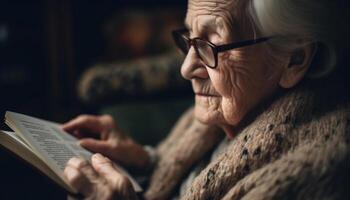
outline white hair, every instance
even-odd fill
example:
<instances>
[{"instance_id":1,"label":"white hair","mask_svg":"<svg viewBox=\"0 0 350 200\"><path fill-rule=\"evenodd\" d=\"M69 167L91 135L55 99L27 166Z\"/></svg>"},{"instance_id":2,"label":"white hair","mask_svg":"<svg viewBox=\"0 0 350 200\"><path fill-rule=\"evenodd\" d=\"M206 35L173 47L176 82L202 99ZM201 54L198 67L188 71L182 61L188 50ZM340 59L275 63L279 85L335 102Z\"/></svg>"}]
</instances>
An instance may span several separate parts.
<instances>
[{"instance_id":1,"label":"white hair","mask_svg":"<svg viewBox=\"0 0 350 200\"><path fill-rule=\"evenodd\" d=\"M282 36L268 43L272 54L275 55L275 59L278 59L276 54L286 53L290 53L310 43L315 43L317 48L317 53L322 55L316 59L323 59L320 63L324 66L312 66L316 69L312 71L307 76L316 78L325 76L331 72L336 67L337 61L335 42L337 36L335 35L336 29L332 28L337 21L330 10L332 8L338 9L332 1L310 0L251 0L248 9L248 13L259 33L264 36Z\"/></svg>"}]
</instances>

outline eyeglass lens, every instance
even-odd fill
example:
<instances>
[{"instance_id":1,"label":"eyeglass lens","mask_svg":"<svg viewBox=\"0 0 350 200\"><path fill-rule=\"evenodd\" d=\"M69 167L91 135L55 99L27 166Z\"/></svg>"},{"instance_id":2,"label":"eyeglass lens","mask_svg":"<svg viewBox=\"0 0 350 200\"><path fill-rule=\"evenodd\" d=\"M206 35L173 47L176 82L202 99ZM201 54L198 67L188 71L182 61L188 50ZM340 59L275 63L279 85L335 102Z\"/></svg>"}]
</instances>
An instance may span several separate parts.
<instances>
[{"instance_id":1,"label":"eyeglass lens","mask_svg":"<svg viewBox=\"0 0 350 200\"><path fill-rule=\"evenodd\" d=\"M197 49L199 56L204 62L207 65L211 67L214 67L215 65L215 58L213 50L211 46L205 41L198 39L197 39L195 43L196 43Z\"/></svg>"},{"instance_id":2,"label":"eyeglass lens","mask_svg":"<svg viewBox=\"0 0 350 200\"><path fill-rule=\"evenodd\" d=\"M215 67L215 57L213 48L205 41L198 38L195 38L193 42L194 47L196 50L200 59L208 66L211 67ZM176 34L176 37L174 37L175 41L175 42L180 49L184 54L187 54L190 48L190 39L185 36L181 34Z\"/></svg>"}]
</instances>

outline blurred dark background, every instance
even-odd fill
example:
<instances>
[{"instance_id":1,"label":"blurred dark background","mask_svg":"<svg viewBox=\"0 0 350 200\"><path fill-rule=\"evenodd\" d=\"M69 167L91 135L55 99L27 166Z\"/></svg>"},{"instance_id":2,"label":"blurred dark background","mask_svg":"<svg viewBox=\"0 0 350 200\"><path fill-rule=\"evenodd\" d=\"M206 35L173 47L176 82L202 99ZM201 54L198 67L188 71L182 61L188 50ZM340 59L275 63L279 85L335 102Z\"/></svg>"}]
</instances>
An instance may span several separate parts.
<instances>
[{"instance_id":1,"label":"blurred dark background","mask_svg":"<svg viewBox=\"0 0 350 200\"><path fill-rule=\"evenodd\" d=\"M4 116L5 111L9 110L59 122L63 122L80 113L96 113L95 109L81 103L77 97L76 87L78 79L87 68L97 62L104 62L129 60L141 57L156 55L172 48L170 32L174 27L181 26L186 9L186 0L149 0L145 1L137 0L90 0L41 0L33 1L17 0L1 1L0 3L0 89L1 93L0 116ZM0 153L0 175L1 179L0 190L0 199L59 199L66 198L65 193L44 177L1 148ZM8 129L2 122L1 129Z\"/></svg>"}]
</instances>

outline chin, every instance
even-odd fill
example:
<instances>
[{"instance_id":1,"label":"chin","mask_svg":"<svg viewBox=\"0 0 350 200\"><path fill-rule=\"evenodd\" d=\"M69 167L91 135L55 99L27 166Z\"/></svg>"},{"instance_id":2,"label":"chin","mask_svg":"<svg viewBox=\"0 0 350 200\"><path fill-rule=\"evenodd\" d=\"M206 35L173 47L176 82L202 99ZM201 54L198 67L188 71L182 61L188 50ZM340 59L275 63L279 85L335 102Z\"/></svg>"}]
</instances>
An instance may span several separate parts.
<instances>
[{"instance_id":1,"label":"chin","mask_svg":"<svg viewBox=\"0 0 350 200\"><path fill-rule=\"evenodd\" d=\"M205 124L209 124L213 125L214 124L218 124L222 123L223 116L218 111L214 111L204 107L198 106L200 105L195 105L194 111L195 117L197 120Z\"/></svg>"}]
</instances>

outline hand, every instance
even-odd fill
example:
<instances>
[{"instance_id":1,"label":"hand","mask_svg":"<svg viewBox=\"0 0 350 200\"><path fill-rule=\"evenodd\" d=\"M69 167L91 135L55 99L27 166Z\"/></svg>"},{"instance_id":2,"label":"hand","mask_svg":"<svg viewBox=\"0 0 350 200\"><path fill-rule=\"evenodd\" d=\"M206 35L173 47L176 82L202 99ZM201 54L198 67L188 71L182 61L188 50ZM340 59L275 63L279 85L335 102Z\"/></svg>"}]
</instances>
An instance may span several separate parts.
<instances>
[{"instance_id":1,"label":"hand","mask_svg":"<svg viewBox=\"0 0 350 200\"><path fill-rule=\"evenodd\" d=\"M124 199L131 200L138 199L136 194L132 187L132 185L128 178L124 176L113 167L112 163L109 159L105 157L100 154L96 154L91 157L92 166L85 160L78 158L74 157L69 160L64 171L64 175L67 180L71 185L71 186L84 196L84 199L95 200Z\"/></svg>"},{"instance_id":2,"label":"hand","mask_svg":"<svg viewBox=\"0 0 350 200\"><path fill-rule=\"evenodd\" d=\"M108 157L116 162L120 163L129 167L142 168L146 168L150 163L150 158L148 154L141 145L138 144L133 140L122 132L117 126L113 119L110 115L95 116L91 115L80 115L74 119L64 124L63 127L64 130L79 138L80 138L79 142L81 146L93 152L100 153Z\"/></svg>"}]
</instances>

